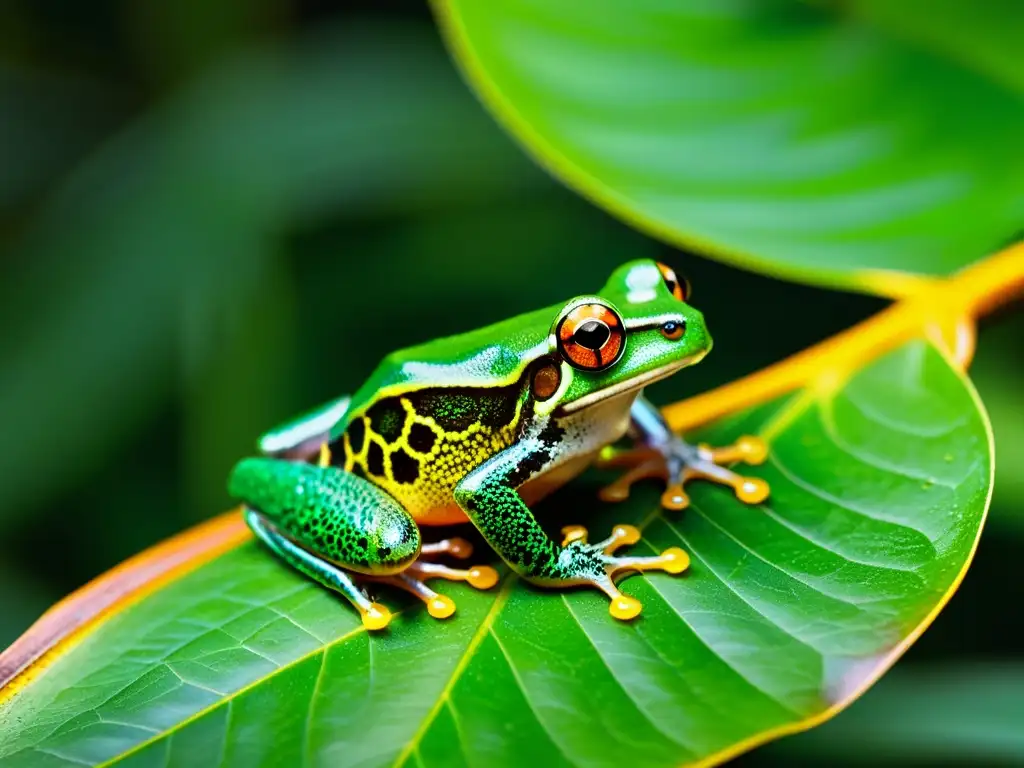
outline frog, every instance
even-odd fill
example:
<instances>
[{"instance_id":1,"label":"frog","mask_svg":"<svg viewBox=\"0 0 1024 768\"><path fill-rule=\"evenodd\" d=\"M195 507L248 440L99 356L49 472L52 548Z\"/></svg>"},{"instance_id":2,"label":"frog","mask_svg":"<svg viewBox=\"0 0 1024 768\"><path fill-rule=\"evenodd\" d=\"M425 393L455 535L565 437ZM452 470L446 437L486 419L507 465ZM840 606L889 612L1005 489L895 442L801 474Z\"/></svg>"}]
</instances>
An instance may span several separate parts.
<instances>
[{"instance_id":1,"label":"frog","mask_svg":"<svg viewBox=\"0 0 1024 768\"><path fill-rule=\"evenodd\" d=\"M713 346L702 312L690 305L690 284L663 262L642 258L617 267L600 290L465 333L413 346L387 355L355 393L332 400L263 434L258 441L258 454L240 459L229 475L228 491L240 503L247 525L262 544L295 570L344 596L370 631L386 628L394 614L367 594L364 587L379 582L408 591L422 601L430 615L441 620L455 614L455 601L427 585L433 579L460 581L482 591L496 586L500 573L489 564L453 568L438 559L469 560L473 548L464 537L424 542L424 530L470 522L513 573L543 588L593 587L607 595L610 616L627 622L641 614L642 604L617 586L628 573L658 571L677 576L689 568L689 554L677 546L653 555L630 555L619 552L641 540L641 531L631 524L616 525L602 541L590 543L585 525L562 527L560 540L549 535L530 508L593 464L627 469L624 475L601 492L604 501L622 501L636 481L657 476L667 484L660 503L667 509L682 510L690 503L683 486L699 478L728 486L741 501L757 505L769 495L765 481L736 473L732 464L758 464L767 456L764 442L750 435L723 449L691 444L673 432L657 408L643 396L644 388L704 359Z\"/></svg>"}]
</instances>

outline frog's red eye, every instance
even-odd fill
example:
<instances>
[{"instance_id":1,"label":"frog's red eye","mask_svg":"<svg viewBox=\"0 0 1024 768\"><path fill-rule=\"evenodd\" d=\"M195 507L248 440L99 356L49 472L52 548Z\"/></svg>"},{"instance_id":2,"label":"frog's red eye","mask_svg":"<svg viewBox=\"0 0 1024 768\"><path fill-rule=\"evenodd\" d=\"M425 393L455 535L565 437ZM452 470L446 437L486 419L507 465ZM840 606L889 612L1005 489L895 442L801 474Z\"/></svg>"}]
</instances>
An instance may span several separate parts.
<instances>
[{"instance_id":1,"label":"frog's red eye","mask_svg":"<svg viewBox=\"0 0 1024 768\"><path fill-rule=\"evenodd\" d=\"M689 300L691 293L691 287L688 280L679 277L673 268L659 262L657 265L660 272L670 293L677 299L684 302Z\"/></svg>"},{"instance_id":2,"label":"frog's red eye","mask_svg":"<svg viewBox=\"0 0 1024 768\"><path fill-rule=\"evenodd\" d=\"M556 335L560 352L571 365L580 370L597 371L607 368L617 362L625 348L625 331L621 318L613 309L601 303L587 303L574 308L560 320L556 329Z\"/></svg>"}]
</instances>

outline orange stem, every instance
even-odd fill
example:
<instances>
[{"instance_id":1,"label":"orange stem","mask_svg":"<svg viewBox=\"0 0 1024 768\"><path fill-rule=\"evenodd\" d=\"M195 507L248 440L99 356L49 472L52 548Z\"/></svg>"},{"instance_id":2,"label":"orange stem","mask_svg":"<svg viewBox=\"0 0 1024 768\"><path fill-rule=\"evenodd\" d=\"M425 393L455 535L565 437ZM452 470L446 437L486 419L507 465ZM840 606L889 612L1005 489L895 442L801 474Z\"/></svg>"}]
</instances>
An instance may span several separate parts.
<instances>
[{"instance_id":1,"label":"orange stem","mask_svg":"<svg viewBox=\"0 0 1024 768\"><path fill-rule=\"evenodd\" d=\"M788 392L808 385L830 387L866 362L912 338L925 336L941 346L962 369L966 369L974 352L975 319L1024 293L1024 242L1020 242L945 279L921 281L919 290L859 324L816 345L755 373L714 390L666 407L663 411L672 428L678 431L688 430L744 408L765 402Z\"/></svg>"},{"instance_id":2,"label":"orange stem","mask_svg":"<svg viewBox=\"0 0 1024 768\"><path fill-rule=\"evenodd\" d=\"M67 651L83 637L85 632L102 619L115 613L250 538L251 534L237 510L219 516L198 525L136 555L80 588L53 606L10 646L0 654L0 705L32 680L31 670L45 667L44 658L53 657Z\"/></svg>"}]
</instances>

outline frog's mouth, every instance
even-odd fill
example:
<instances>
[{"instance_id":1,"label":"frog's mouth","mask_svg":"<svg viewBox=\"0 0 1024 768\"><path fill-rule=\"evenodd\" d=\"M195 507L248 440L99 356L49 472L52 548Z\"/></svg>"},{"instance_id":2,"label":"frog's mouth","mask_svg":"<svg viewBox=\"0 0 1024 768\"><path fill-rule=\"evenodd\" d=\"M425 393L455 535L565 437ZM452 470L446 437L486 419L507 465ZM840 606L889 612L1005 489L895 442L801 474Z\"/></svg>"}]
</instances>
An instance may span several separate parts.
<instances>
[{"instance_id":1,"label":"frog's mouth","mask_svg":"<svg viewBox=\"0 0 1024 768\"><path fill-rule=\"evenodd\" d=\"M700 353L657 368L615 385L589 394L574 401L565 404L558 408L558 415L565 415L573 413L614 397L642 389L652 383L668 377L683 368L698 362L706 355L708 350L704 350Z\"/></svg>"}]
</instances>

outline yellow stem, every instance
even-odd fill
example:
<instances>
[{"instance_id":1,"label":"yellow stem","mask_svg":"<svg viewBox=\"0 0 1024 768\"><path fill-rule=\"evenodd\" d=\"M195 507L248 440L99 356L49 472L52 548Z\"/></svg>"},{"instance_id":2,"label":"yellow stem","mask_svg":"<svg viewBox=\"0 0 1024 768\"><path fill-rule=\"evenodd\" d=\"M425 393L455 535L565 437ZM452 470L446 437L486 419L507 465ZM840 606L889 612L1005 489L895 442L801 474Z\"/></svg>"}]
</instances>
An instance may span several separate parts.
<instances>
[{"instance_id":1,"label":"yellow stem","mask_svg":"<svg viewBox=\"0 0 1024 768\"><path fill-rule=\"evenodd\" d=\"M1021 241L965 269L942 283L950 294L958 294L964 313L974 318L988 313L1024 294L1024 241Z\"/></svg>"},{"instance_id":2,"label":"yellow stem","mask_svg":"<svg viewBox=\"0 0 1024 768\"><path fill-rule=\"evenodd\" d=\"M870 360L911 338L926 337L944 348L963 370L968 366L974 351L976 318L1024 293L1024 244L1024 240L945 279L921 281L919 290L859 324L776 364L714 390L666 407L663 411L670 425L677 431L691 429L742 409L765 402L795 389L807 386L830 387Z\"/></svg>"}]
</instances>

